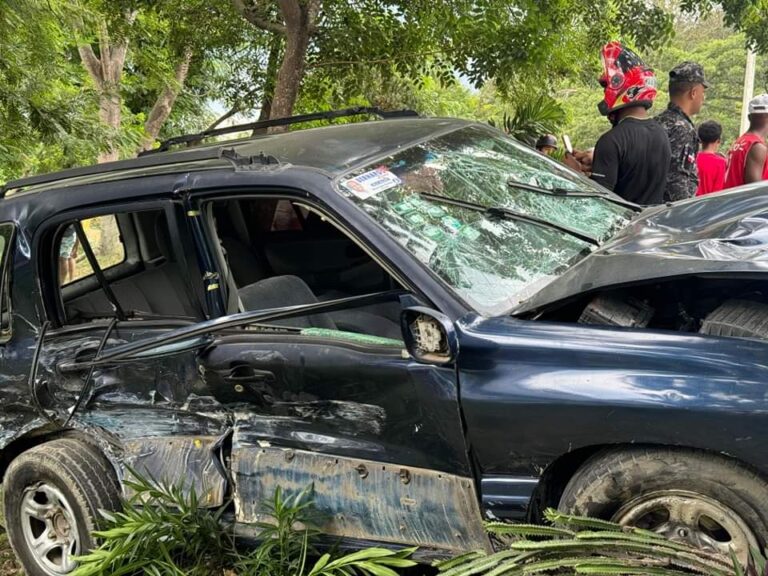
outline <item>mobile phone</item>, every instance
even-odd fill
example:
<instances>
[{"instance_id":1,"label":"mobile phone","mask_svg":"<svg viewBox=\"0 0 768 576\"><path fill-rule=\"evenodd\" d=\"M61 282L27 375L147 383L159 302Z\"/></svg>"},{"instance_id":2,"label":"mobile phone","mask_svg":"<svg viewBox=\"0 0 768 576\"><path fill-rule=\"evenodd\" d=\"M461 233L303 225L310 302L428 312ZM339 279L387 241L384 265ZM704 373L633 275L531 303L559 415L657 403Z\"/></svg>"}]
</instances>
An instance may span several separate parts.
<instances>
[{"instance_id":1,"label":"mobile phone","mask_svg":"<svg viewBox=\"0 0 768 576\"><path fill-rule=\"evenodd\" d=\"M565 149L568 154L573 154L573 149L571 141L568 135L567 134L563 134L562 138L564 146Z\"/></svg>"}]
</instances>

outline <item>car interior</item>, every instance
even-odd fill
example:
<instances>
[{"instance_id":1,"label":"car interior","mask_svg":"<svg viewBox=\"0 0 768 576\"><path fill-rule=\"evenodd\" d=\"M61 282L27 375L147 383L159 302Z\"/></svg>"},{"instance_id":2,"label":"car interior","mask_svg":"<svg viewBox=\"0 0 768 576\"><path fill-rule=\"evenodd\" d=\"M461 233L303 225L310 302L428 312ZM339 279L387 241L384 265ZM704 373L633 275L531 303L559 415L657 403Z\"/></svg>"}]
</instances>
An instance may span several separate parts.
<instances>
[{"instance_id":1,"label":"car interior","mask_svg":"<svg viewBox=\"0 0 768 576\"><path fill-rule=\"evenodd\" d=\"M201 288L190 286L173 250L167 219L163 210L158 209L92 218L81 222L90 246L107 282L109 289L128 318L176 317L186 319L202 319L202 314L193 290ZM62 255L67 247L67 236L73 234L72 223L66 223L58 229L56 251L59 255L59 278L61 285L61 298L67 323L72 324L115 315L114 307L93 269L81 243L77 242L74 253L70 253L76 269L74 277L66 278L62 268L68 262ZM188 277L200 277L196 271Z\"/></svg>"},{"instance_id":2,"label":"car interior","mask_svg":"<svg viewBox=\"0 0 768 576\"><path fill-rule=\"evenodd\" d=\"M228 283L237 293L241 310L254 310L308 304L400 288L388 273L353 241L318 213L304 206L286 199L254 198L238 198L212 202L208 215L219 240L221 258L231 273ZM278 321L280 325L301 328L313 327L352 332L395 339L402 338L399 324L400 302L384 302L376 304Z\"/></svg>"},{"instance_id":3,"label":"car interior","mask_svg":"<svg viewBox=\"0 0 768 576\"><path fill-rule=\"evenodd\" d=\"M209 226L217 237L215 242L230 294L229 313L309 304L401 288L388 273L352 240L315 211L286 199L256 198L237 198L211 202L205 212ZM157 209L97 217L81 221L83 232L104 279L100 281L71 222L63 223L56 232L55 252L59 255L58 273L62 307L67 325L116 316L114 300L127 318L158 318L203 319L196 293L203 294L201 275L196 269L186 275L173 247L165 211ZM400 303L394 299L384 302L275 321L274 325L294 329L315 328L356 333L401 340Z\"/></svg>"}]
</instances>

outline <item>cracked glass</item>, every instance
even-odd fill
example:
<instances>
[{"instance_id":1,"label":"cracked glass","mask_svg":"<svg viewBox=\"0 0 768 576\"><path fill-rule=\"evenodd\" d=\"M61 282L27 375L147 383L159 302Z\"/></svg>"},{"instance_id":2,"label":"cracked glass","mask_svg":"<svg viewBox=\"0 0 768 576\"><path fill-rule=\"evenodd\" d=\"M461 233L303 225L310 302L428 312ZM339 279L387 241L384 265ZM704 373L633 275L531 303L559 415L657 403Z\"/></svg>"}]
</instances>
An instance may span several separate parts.
<instances>
[{"instance_id":1,"label":"cracked glass","mask_svg":"<svg viewBox=\"0 0 768 576\"><path fill-rule=\"evenodd\" d=\"M470 305L485 315L499 314L514 308L627 224L635 211L612 200L616 197L551 160L489 128L473 125L410 147L372 164L346 174L338 180L338 190L371 216L411 253L451 287ZM543 220L538 222L488 212L483 208L502 208ZM511 180L544 189L540 191L523 190L510 185ZM591 243L556 226L568 228L596 240ZM567 191L595 194L589 197L567 195ZM464 206L454 205L451 201L470 203Z\"/></svg>"}]
</instances>

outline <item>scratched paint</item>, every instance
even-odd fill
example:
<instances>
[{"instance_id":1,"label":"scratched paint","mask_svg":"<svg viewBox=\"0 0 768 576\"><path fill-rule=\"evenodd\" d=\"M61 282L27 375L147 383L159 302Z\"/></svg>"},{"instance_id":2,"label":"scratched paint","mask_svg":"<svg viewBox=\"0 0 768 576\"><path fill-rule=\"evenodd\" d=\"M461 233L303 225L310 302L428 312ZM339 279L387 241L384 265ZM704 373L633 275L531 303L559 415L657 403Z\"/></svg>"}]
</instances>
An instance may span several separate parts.
<instances>
[{"instance_id":1,"label":"scratched paint","mask_svg":"<svg viewBox=\"0 0 768 576\"><path fill-rule=\"evenodd\" d=\"M314 486L315 504L320 514L322 532L339 537L414 545L453 552L491 548L483 527L472 479L419 468L387 465L374 461L323 455L318 453L272 447L234 449L232 466L235 486L236 520L248 524L268 520L263 514L262 503L272 495L278 486L288 493L300 491L310 484Z\"/></svg>"},{"instance_id":2,"label":"scratched paint","mask_svg":"<svg viewBox=\"0 0 768 576\"><path fill-rule=\"evenodd\" d=\"M218 437L181 436L139 438L123 442L124 466L128 467L143 476L151 478L166 486L178 486L188 490L193 489L203 507L216 507L224 504L226 485L226 478L221 473L215 459L219 457L214 450ZM124 486L124 494L129 498L135 495L129 486Z\"/></svg>"}]
</instances>

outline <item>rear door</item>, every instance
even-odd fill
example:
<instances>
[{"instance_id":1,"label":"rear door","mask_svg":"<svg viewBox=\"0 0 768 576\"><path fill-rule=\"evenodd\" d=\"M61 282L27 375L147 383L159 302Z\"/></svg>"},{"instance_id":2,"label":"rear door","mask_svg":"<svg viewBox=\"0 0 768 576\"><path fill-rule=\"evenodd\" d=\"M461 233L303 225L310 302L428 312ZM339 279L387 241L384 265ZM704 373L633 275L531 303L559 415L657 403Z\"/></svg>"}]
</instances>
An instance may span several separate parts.
<instances>
[{"instance_id":1,"label":"rear door","mask_svg":"<svg viewBox=\"0 0 768 576\"><path fill-rule=\"evenodd\" d=\"M39 269L53 321L42 344L38 375L31 391L41 414L63 426L90 430L98 437L111 436L122 460L134 469L171 482L182 482L195 487L202 502L215 506L225 501L225 476L217 471L216 454L211 449L227 429L227 413L223 408L209 405L193 351L91 369L85 365L71 370L67 365L82 363L115 346L144 340L202 321L204 312L198 294L202 276L194 264L194 254L180 206L170 202L154 201L60 214L44 225L39 242Z\"/></svg>"}]
</instances>

